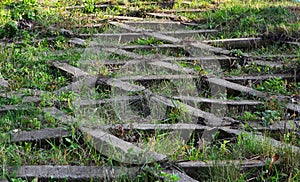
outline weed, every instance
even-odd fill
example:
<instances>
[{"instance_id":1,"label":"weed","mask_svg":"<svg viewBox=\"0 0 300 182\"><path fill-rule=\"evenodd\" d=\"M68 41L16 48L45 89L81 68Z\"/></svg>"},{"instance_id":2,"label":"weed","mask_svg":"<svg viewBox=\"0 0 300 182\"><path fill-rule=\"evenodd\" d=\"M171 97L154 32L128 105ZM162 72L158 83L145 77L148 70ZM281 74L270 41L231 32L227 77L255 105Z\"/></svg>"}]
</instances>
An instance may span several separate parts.
<instances>
[{"instance_id":1,"label":"weed","mask_svg":"<svg viewBox=\"0 0 300 182\"><path fill-rule=\"evenodd\" d=\"M17 2L9 3L5 4L5 6L9 7L9 17L7 17L7 20L2 29L0 26L0 38L7 37L11 38L19 32L19 30L24 29L31 29L33 25L33 23L39 21L40 19L39 10L38 5L35 0L21 0Z\"/></svg>"},{"instance_id":2,"label":"weed","mask_svg":"<svg viewBox=\"0 0 300 182\"><path fill-rule=\"evenodd\" d=\"M258 84L253 87L258 90L267 92L271 92L275 94L290 94L287 89L287 82L280 78L272 78L265 81L262 84Z\"/></svg>"},{"instance_id":3,"label":"weed","mask_svg":"<svg viewBox=\"0 0 300 182\"><path fill-rule=\"evenodd\" d=\"M158 40L155 39L153 35L151 38L147 39L141 39L139 38L136 42L137 44L144 45L161 45L164 43L162 41Z\"/></svg>"},{"instance_id":4,"label":"weed","mask_svg":"<svg viewBox=\"0 0 300 182\"><path fill-rule=\"evenodd\" d=\"M86 0L88 1L84 1L84 11L88 13L93 13L95 11L94 0Z\"/></svg>"},{"instance_id":5,"label":"weed","mask_svg":"<svg viewBox=\"0 0 300 182\"><path fill-rule=\"evenodd\" d=\"M160 173L161 178L162 177L163 177L165 181L175 182L181 179L180 178L178 175L179 174L169 174L162 171Z\"/></svg>"},{"instance_id":6,"label":"weed","mask_svg":"<svg viewBox=\"0 0 300 182\"><path fill-rule=\"evenodd\" d=\"M238 49L231 49L230 52L230 54L236 57L241 57L243 54L242 50Z\"/></svg>"},{"instance_id":7,"label":"weed","mask_svg":"<svg viewBox=\"0 0 300 182\"><path fill-rule=\"evenodd\" d=\"M296 12L291 11L286 7L280 5L288 2L277 2L271 7L268 2L263 1L257 2L254 5L249 1L241 3L240 1L231 1L230 3L226 3L222 4L218 10L207 11L203 13L201 18L205 20L208 28L218 28L222 27L224 31L219 35L224 37L222 38L237 37L247 37L260 35L264 34L268 35L273 34L277 34L278 31L273 28L273 24L277 27L283 24L285 27L286 32L283 32L287 39L292 38L291 34L298 32L292 27L300 25L296 21L300 15ZM290 3L292 5L297 6L296 4Z\"/></svg>"}]
</instances>

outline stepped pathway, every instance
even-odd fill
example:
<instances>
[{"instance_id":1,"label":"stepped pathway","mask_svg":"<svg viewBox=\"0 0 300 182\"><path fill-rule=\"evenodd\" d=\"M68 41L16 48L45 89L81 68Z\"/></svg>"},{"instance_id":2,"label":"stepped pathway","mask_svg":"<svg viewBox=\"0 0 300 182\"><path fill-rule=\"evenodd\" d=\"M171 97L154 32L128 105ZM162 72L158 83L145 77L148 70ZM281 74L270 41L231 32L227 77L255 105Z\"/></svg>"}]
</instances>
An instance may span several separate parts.
<instances>
[{"instance_id":1,"label":"stepped pathway","mask_svg":"<svg viewBox=\"0 0 300 182\"><path fill-rule=\"evenodd\" d=\"M249 83L253 83L275 77L280 77L292 83L296 78L294 74L282 73L260 75L228 76L222 74L222 70L229 70L248 64L266 65L277 69L285 66L280 62L271 60L279 60L281 56L271 55L267 58L263 56L259 57L248 54L236 55L232 53L231 48L242 48L257 47L270 43L260 38L248 38L217 40L199 40L199 35L203 36L217 32L219 30L187 30L187 23L181 23L177 20L183 18L167 13L147 13L156 18L166 18L170 20L154 19L147 20L137 17L128 18L117 17L120 21L110 21L110 28L116 32L91 35L69 33L72 37L69 43L79 47L83 54L78 67L68 64L67 60L61 61L51 61L51 66L68 76L73 82L53 92L58 95L70 90L78 95L71 103L74 108L74 115L68 115L54 106L43 108L43 112L52 116L63 125L78 123L79 133L83 134L85 141L91 145L100 153L116 162L115 167L107 166L98 167L92 166L23 166L17 168L10 167L6 169L17 177L29 179L81 180L86 181L90 179L112 181L120 178L125 174L130 178L147 170L144 165L150 166L155 171L153 163L161 164L163 173L179 175L181 181L196 181L202 179L201 174L209 168L224 166L238 166L243 169L262 168L266 166L266 160L218 161L171 161L166 154L162 154L139 145L134 140L134 136L124 137L123 134L130 135L130 131L149 133L162 132L173 132L170 136L179 136L179 140L186 144L196 133L203 141L211 142L211 136L219 132L223 133L222 138L236 138L239 134L248 132L243 130L245 123L231 117L241 114L246 111L255 112L266 102L275 97L284 103L283 107L291 113L296 114L294 122L298 126L299 105L290 102L290 97L254 90ZM43 141L60 139L72 136L70 132L61 127L27 131L20 131L11 134L8 142L34 142L43 145ZM24 105L16 106L6 105L0 107L0 112L29 109L27 103L39 103L46 91L32 90L27 94L1 91L1 97L22 97ZM259 132L271 132L289 129L293 130L293 125L283 120L273 125L264 126L259 123L249 124L252 129ZM170 123L165 119L178 109L183 116ZM0 87L3 91L10 86L7 81L0 77ZM98 58L97 54L113 55L121 59L106 59ZM273 138L268 138L274 146L286 145ZM107 75L99 75L100 68L106 69L114 74ZM95 98L95 93L107 93L106 98ZM106 119L97 115L112 111ZM196 67L209 70L209 74L199 71ZM243 99L231 100L235 96L241 96ZM257 134L257 139L266 140L261 135ZM295 146L291 146L293 150L298 152L299 148ZM142 43L142 39L155 41ZM289 55L285 58L293 58L297 55ZM96 55L94 59L86 57ZM158 84L163 87L155 89ZM170 143L174 140L169 136ZM69 9L82 7L67 7ZM106 8L104 5L98 8Z\"/></svg>"}]
</instances>

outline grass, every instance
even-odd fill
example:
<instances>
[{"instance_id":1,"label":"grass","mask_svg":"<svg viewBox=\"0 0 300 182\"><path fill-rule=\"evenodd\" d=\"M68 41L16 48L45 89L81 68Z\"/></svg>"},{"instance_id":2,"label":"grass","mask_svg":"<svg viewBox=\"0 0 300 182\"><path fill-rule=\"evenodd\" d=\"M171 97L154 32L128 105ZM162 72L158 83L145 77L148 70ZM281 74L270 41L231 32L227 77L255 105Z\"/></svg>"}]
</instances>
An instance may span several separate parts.
<instances>
[{"instance_id":1,"label":"grass","mask_svg":"<svg viewBox=\"0 0 300 182\"><path fill-rule=\"evenodd\" d=\"M217 11L213 10L209 10L201 14L198 21L206 23L208 28L222 28L224 31L216 37L219 38L243 37L264 36L276 38L281 35L283 39L291 39L299 37L299 11L293 9L293 7L298 7L297 3L293 3L290 1L273 1L270 6L270 2L258 0L259 1L234 1L227 2L220 4ZM191 16L193 17L193 13Z\"/></svg>"},{"instance_id":2,"label":"grass","mask_svg":"<svg viewBox=\"0 0 300 182\"><path fill-rule=\"evenodd\" d=\"M34 165L92 165L90 166L98 165L102 165L103 163L107 163L105 157L103 157L91 146L87 146L78 141L78 139L74 138L65 138L64 141L60 142L47 141L47 143L41 148L38 146L28 142L12 144L6 144L2 145L1 156L1 164L9 166Z\"/></svg>"},{"instance_id":3,"label":"grass","mask_svg":"<svg viewBox=\"0 0 300 182\"><path fill-rule=\"evenodd\" d=\"M105 32L121 32L109 25L108 15L118 16L135 15L146 18L147 12L160 10L175 9L199 8L204 11L193 13L175 13L186 18L181 21L192 21L200 24L195 28L219 29L223 30L207 37L211 39L249 37L261 37L271 39L275 43L254 49L243 49L231 50L237 56L247 53L254 55L290 54L299 55L299 47L278 43L277 40L286 41L299 41L300 19L299 3L288 1L273 1L263 0L241 1L234 0L230 1L193 0L189 5L180 0L176 1L173 7L162 8L157 4L150 4L146 1L132 1L124 8L121 1L113 2L117 5L106 9L96 8L95 3L104 3L104 1L83 1L84 8L80 9L66 10L67 6L82 5L77 1L64 0L57 2L50 1L22 0L17 1L3 0L0 4L0 38L1 42L0 63L0 72L2 77L9 81L10 85L9 91L15 91L27 96L34 96L28 89L45 91L41 96L41 101L34 104L23 102L24 96L17 96L10 98L0 97L0 105L15 105L26 110L11 111L1 113L0 122L1 141L0 148L0 163L2 167L11 166L52 164L53 165L116 165L111 160L101 155L91 146L84 141L84 137L76 131L76 125L63 125L52 117L42 112L42 108L55 106L69 114L73 115L76 108L70 104L76 97L76 93L68 92L58 95L53 92L73 82L72 78L60 71L51 67L51 61L57 60L66 62L74 66L87 67L86 71L94 75L100 74L104 76L121 77L127 74L124 69L117 72L110 68L85 65L91 60L102 60L129 61L130 57L112 53L108 54L100 51L94 54L79 49L68 43L71 37L58 31L62 28L70 30L76 34L95 34ZM251 134L242 134L234 138L222 138L218 132L211 142L200 144L200 137L195 132L189 141L184 141L175 134L171 132L142 133L137 131L132 131L127 134L130 140L145 149L165 154L175 163L179 160L200 160L204 161L213 160L249 160L254 158L270 160L274 154L278 154L280 163L273 165L271 172L266 172L268 167L252 171L241 171L240 167L212 168L206 174L207 179L213 181L244 181L251 178L257 181L297 181L300 175L299 152L292 152L289 147L273 147L268 139L262 142ZM34 143L23 142L17 143L9 143L7 137L16 131L27 131L45 128L52 128L62 126L72 131L72 135L59 141L46 141L44 147ZM282 105L275 100L263 101L265 106L256 109L256 112L245 112L235 117L248 124L254 121L259 121L268 126L284 118L288 120L295 120L282 109ZM284 80L275 78L253 85L254 89L289 96L299 93L299 83L288 83ZM161 95L170 96L178 94L193 94L196 87L186 80L182 82L170 82L152 83L150 90ZM97 124L120 123L120 118L114 116L113 108L102 106L92 116L89 109L81 109L83 117L93 118ZM261 74L271 74L279 70L266 66L259 66L255 63L224 71L226 75ZM291 131L286 131L276 138L283 143L299 146L298 127ZM161 51L154 49L150 51L140 50L136 53L143 55L150 55L154 54L181 57L187 54L182 50ZM176 123L183 119L182 111L175 108L168 113L164 118L155 123ZM148 70L142 70L138 67L127 69L135 74L166 74L168 71ZM133 44L146 45L160 45L165 42L152 38L146 39L139 39ZM156 163L156 171L159 176L171 181L178 181L178 176L161 172L162 168ZM181 66L191 68L204 74L209 72L196 63L180 62ZM102 99L111 97L111 92L94 92L86 98ZM137 179L141 181L148 179L153 182L156 178L143 171ZM297 67L299 60L286 58L283 62ZM99 28L79 28L92 23L101 24ZM232 99L247 98L243 95ZM6 171L3 171L1 177L5 176ZM273 136L269 132L264 136ZM163 30L170 27L159 27ZM119 137L121 133L113 133ZM23 180L11 178L15 181Z\"/></svg>"},{"instance_id":4,"label":"grass","mask_svg":"<svg viewBox=\"0 0 300 182\"><path fill-rule=\"evenodd\" d=\"M211 142L204 143L200 144L199 139L197 135L193 135L191 140L187 143L180 139L179 135L172 132L163 133L159 132L154 133L142 133L133 130L126 133L116 133L117 136L125 136L129 141L137 143L142 146L146 147L148 150L153 151L167 155L172 161L185 160L215 161L216 162L224 160L243 160L245 161L253 159L262 160L266 160L267 164L266 168L258 169L250 171L242 171L240 166L232 166L228 165L228 167L212 168L207 171L204 169L200 172L202 179L207 179L217 181L221 180L240 181L251 178L258 181L265 180L269 181L286 180L287 174L290 175L291 169L293 169L292 173L294 176L290 178L296 180L299 174L298 170L299 164L293 160L300 154L298 153L293 153L289 147L274 147L269 139L265 136L263 140L257 138L254 134L248 133L242 133L236 138L231 138L225 139L220 137L219 132L218 131ZM270 161L275 154L279 156L280 162L271 167L271 171L268 175L267 169L270 171L269 166ZM284 142L289 143L290 137L283 137Z\"/></svg>"}]
</instances>

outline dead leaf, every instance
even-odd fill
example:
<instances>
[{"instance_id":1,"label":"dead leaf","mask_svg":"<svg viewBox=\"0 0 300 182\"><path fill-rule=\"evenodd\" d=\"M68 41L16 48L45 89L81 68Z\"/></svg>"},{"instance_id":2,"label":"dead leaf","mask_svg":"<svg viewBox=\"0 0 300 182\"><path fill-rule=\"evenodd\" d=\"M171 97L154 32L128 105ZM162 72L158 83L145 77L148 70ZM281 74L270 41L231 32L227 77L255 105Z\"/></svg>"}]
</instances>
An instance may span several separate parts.
<instances>
[{"instance_id":1,"label":"dead leaf","mask_svg":"<svg viewBox=\"0 0 300 182\"><path fill-rule=\"evenodd\" d=\"M278 154L274 154L269 165L268 170L268 175L270 175L271 170L274 163L279 159L279 155Z\"/></svg>"}]
</instances>

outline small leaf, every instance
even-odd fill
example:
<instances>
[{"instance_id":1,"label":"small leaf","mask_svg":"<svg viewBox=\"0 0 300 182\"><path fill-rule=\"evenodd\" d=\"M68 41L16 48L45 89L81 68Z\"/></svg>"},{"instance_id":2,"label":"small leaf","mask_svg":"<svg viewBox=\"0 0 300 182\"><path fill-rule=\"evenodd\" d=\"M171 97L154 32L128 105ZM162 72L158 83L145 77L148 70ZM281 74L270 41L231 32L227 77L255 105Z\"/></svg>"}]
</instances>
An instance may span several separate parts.
<instances>
[{"instance_id":1,"label":"small leaf","mask_svg":"<svg viewBox=\"0 0 300 182\"><path fill-rule=\"evenodd\" d=\"M279 159L279 155L278 154L274 154L272 158L272 161L270 162L274 162L273 163L277 161Z\"/></svg>"},{"instance_id":2,"label":"small leaf","mask_svg":"<svg viewBox=\"0 0 300 182\"><path fill-rule=\"evenodd\" d=\"M72 143L72 142L69 138L65 138L67 142Z\"/></svg>"}]
</instances>

